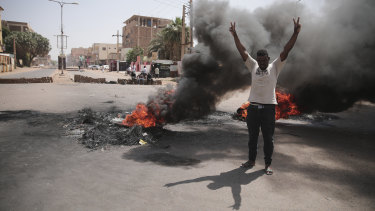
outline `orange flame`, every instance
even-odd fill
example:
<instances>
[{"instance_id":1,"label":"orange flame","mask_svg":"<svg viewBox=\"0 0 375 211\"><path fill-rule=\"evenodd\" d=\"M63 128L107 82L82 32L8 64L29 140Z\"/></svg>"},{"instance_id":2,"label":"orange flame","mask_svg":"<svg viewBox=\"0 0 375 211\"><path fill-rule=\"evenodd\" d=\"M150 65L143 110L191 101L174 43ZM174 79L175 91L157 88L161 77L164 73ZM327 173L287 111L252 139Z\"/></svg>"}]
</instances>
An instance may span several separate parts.
<instances>
[{"instance_id":1,"label":"orange flame","mask_svg":"<svg viewBox=\"0 0 375 211\"><path fill-rule=\"evenodd\" d=\"M247 102L243 104L242 105L237 111L238 116L242 119L245 120L247 116L247 109L250 104L250 102Z\"/></svg>"},{"instance_id":2,"label":"orange flame","mask_svg":"<svg viewBox=\"0 0 375 211\"><path fill-rule=\"evenodd\" d=\"M152 109L148 109L145 104L139 103L136 107L136 108L132 113L132 114L126 116L126 117L123 121L123 125L131 127L135 125L139 125L146 128L151 127L155 127L157 123L161 123L160 124L164 121L161 119L158 120L155 115L151 110Z\"/></svg>"},{"instance_id":3,"label":"orange flame","mask_svg":"<svg viewBox=\"0 0 375 211\"><path fill-rule=\"evenodd\" d=\"M275 109L275 119L277 120L281 118L287 118L292 115L298 115L301 113L300 112L297 106L294 101L294 96L290 94L283 93L279 91L276 91L276 96L278 104ZM244 103L237 111L237 114L240 119L245 120L247 116L247 109L250 104L250 102L246 102L248 103Z\"/></svg>"},{"instance_id":4,"label":"orange flame","mask_svg":"<svg viewBox=\"0 0 375 211\"><path fill-rule=\"evenodd\" d=\"M164 124L165 120L162 116L162 111L161 106L165 107L170 108L173 103L172 96L174 94L174 90L167 90L162 94L158 96L152 101L150 102L146 105L142 103L140 103L137 105L135 110L123 120L122 124L126 126L131 127L135 125L138 125L144 127L144 128L153 127Z\"/></svg>"},{"instance_id":5,"label":"orange flame","mask_svg":"<svg viewBox=\"0 0 375 211\"><path fill-rule=\"evenodd\" d=\"M276 91L276 95L278 104L276 107L276 112L275 116L276 120L282 118L287 118L292 115L298 115L301 113L298 108L295 102L294 101L294 97L293 95L280 92Z\"/></svg>"}]
</instances>

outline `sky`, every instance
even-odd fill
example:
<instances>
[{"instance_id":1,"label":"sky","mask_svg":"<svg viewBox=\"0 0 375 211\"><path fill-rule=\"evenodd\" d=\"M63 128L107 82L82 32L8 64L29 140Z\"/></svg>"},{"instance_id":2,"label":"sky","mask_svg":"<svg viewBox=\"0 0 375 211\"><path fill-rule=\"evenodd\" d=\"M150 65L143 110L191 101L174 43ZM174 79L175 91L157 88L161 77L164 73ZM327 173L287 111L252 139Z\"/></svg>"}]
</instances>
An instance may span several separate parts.
<instances>
[{"instance_id":1,"label":"sky","mask_svg":"<svg viewBox=\"0 0 375 211\"><path fill-rule=\"evenodd\" d=\"M77 2L78 6L69 4L63 6L63 26L64 34L68 36L68 46L64 53L69 54L71 48L86 47L91 47L93 43L117 43L117 38L112 36L116 34L118 29L120 34L124 25L124 21L134 15L150 16L163 18L174 19L182 16L182 4L187 4L190 0L92 0L63 0L66 2ZM60 34L61 21L61 9L58 3L45 0L0 0L0 5L4 10L1 15L3 20L24 22L28 23L34 31L49 39L52 50L50 52L52 59L56 60L60 51L57 47L57 40L56 35ZM277 0L228 0L231 6L244 9L251 11L259 7L264 7L271 4ZM295 0L296 4L304 4L313 11L319 13L319 10L322 5L324 0Z\"/></svg>"}]
</instances>

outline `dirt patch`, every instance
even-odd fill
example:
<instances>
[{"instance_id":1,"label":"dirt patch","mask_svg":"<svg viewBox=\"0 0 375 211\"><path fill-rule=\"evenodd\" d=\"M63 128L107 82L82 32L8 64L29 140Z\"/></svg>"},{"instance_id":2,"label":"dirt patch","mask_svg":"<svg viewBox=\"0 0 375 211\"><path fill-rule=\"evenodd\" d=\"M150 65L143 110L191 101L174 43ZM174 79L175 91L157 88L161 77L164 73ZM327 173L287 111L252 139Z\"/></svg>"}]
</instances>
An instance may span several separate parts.
<instances>
[{"instance_id":1,"label":"dirt patch","mask_svg":"<svg viewBox=\"0 0 375 211\"><path fill-rule=\"evenodd\" d=\"M60 71L58 71L51 77L53 78L53 82L59 84L73 84L73 82L71 78L70 77L69 73L65 72L62 76L60 73Z\"/></svg>"}]
</instances>

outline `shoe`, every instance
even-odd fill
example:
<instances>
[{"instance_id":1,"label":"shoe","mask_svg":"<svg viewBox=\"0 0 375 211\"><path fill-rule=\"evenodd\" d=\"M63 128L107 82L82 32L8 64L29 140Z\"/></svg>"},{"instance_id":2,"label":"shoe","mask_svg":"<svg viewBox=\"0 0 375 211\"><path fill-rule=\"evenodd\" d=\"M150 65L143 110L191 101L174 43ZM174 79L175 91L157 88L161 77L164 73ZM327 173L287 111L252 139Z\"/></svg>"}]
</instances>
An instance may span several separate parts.
<instances>
[{"instance_id":1,"label":"shoe","mask_svg":"<svg viewBox=\"0 0 375 211\"><path fill-rule=\"evenodd\" d=\"M242 164L241 167L244 168L251 168L255 166L255 161L252 161L248 160L248 161Z\"/></svg>"},{"instance_id":2,"label":"shoe","mask_svg":"<svg viewBox=\"0 0 375 211\"><path fill-rule=\"evenodd\" d=\"M273 174L273 170L271 169L270 165L269 165L265 167L265 173L268 175L272 175Z\"/></svg>"}]
</instances>

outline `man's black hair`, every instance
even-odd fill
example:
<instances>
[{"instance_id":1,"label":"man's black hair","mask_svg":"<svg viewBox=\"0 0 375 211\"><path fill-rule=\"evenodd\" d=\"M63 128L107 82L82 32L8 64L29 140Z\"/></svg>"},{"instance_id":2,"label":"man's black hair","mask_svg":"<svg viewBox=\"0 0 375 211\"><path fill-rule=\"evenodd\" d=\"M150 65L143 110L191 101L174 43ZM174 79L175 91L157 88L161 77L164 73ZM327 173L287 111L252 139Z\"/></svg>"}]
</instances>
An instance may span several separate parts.
<instances>
[{"instance_id":1,"label":"man's black hair","mask_svg":"<svg viewBox=\"0 0 375 211\"><path fill-rule=\"evenodd\" d=\"M268 56L268 54L267 50L263 49L261 49L257 51L257 56Z\"/></svg>"}]
</instances>

